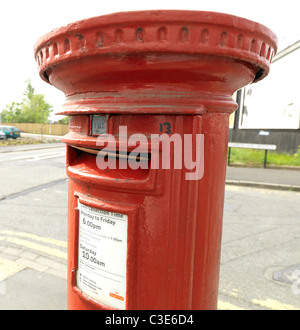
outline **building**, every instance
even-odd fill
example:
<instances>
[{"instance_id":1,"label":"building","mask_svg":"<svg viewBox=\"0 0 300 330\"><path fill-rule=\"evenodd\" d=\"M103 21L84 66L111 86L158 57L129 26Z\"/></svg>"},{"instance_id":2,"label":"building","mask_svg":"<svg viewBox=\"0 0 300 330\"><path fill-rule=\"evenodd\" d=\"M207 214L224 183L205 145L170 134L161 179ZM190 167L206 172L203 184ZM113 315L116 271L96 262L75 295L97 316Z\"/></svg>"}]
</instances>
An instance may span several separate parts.
<instances>
[{"instance_id":1,"label":"building","mask_svg":"<svg viewBox=\"0 0 300 330\"><path fill-rule=\"evenodd\" d=\"M238 104L238 108L231 120L229 137L229 141L233 142L277 144L277 152L296 153L300 145L300 40L279 52L273 59L269 76L257 84L252 84L240 90L236 93L236 100Z\"/></svg>"}]
</instances>

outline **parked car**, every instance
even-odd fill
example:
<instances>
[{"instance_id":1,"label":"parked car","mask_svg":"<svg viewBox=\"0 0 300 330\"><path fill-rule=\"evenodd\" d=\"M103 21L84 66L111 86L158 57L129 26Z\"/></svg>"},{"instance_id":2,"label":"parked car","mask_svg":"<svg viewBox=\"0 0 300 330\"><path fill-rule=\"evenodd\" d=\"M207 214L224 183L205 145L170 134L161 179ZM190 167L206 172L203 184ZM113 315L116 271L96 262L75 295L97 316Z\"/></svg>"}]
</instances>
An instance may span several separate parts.
<instances>
[{"instance_id":1,"label":"parked car","mask_svg":"<svg viewBox=\"0 0 300 330\"><path fill-rule=\"evenodd\" d=\"M5 140L6 138L6 134L4 132L0 131L0 140Z\"/></svg>"},{"instance_id":2,"label":"parked car","mask_svg":"<svg viewBox=\"0 0 300 330\"><path fill-rule=\"evenodd\" d=\"M1 126L0 127L0 131L4 132L6 135L7 140L9 138L17 139L16 138L20 137L20 131L17 127L11 126L7 126L3 125Z\"/></svg>"}]
</instances>

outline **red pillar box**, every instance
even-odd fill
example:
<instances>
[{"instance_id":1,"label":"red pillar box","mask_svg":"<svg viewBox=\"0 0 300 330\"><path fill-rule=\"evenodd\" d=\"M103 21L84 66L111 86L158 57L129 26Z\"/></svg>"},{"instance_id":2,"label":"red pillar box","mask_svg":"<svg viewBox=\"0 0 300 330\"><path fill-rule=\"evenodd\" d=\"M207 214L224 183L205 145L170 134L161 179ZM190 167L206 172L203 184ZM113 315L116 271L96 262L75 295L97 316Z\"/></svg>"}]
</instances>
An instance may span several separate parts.
<instances>
[{"instance_id":1,"label":"red pillar box","mask_svg":"<svg viewBox=\"0 0 300 330\"><path fill-rule=\"evenodd\" d=\"M233 16L210 12L178 11L146 11L119 13L80 21L55 30L40 39L34 48L41 78L65 93L66 99L60 114L70 116L69 134L63 139L67 146L67 173L69 177L68 280L68 304L70 309L217 309L221 238L228 136L228 117L237 107L231 96L239 88L262 79L268 74L271 60L276 51L276 37L269 29L256 23Z\"/></svg>"}]
</instances>

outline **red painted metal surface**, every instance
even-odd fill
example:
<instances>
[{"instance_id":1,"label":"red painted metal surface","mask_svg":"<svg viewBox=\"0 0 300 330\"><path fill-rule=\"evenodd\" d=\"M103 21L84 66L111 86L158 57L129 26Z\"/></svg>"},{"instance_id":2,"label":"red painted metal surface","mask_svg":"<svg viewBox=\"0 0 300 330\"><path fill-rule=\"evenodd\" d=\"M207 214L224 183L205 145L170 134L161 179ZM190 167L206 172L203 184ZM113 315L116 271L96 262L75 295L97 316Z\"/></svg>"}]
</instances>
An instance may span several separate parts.
<instances>
[{"instance_id":1,"label":"red painted metal surface","mask_svg":"<svg viewBox=\"0 0 300 330\"><path fill-rule=\"evenodd\" d=\"M259 24L234 16L209 12L181 11L146 11L121 13L87 19L53 31L40 39L35 47L35 57L38 62L41 78L66 93L66 100L60 113L70 116L70 132L64 139L67 145L67 172L69 177L68 282L69 309L110 309L110 307L85 294L77 287L76 278L78 263L78 200L89 206L128 215L127 257L126 262L126 309L216 309L217 304L228 133L228 117L237 107L231 96L239 88L262 79L268 74L271 61L276 51L276 37L270 30ZM118 148L125 142L118 135L119 126L127 125L128 134L141 133L147 136L161 133L161 124L168 122L174 134L204 134L204 176L201 180L189 181L185 179L186 169L133 169L99 170L96 164L96 156L76 148L99 149L96 144L97 137L91 134L91 114L108 114L107 131L116 137ZM146 151L151 140L143 146Z\"/></svg>"}]
</instances>

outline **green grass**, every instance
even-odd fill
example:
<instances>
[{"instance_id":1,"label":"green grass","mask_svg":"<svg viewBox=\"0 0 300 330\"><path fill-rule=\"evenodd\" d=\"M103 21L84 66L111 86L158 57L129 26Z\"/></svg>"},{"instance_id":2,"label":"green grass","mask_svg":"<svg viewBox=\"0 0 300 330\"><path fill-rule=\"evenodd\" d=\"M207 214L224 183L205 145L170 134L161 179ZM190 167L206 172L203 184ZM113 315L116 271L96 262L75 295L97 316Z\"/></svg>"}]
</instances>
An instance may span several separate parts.
<instances>
[{"instance_id":1,"label":"green grass","mask_svg":"<svg viewBox=\"0 0 300 330\"><path fill-rule=\"evenodd\" d=\"M247 149L237 148L231 148L230 164L235 164L258 165L263 165L265 152L264 150ZM297 153L293 154L282 153L278 153L273 151L268 151L267 158L267 165L284 166L300 166L300 145Z\"/></svg>"}]
</instances>

